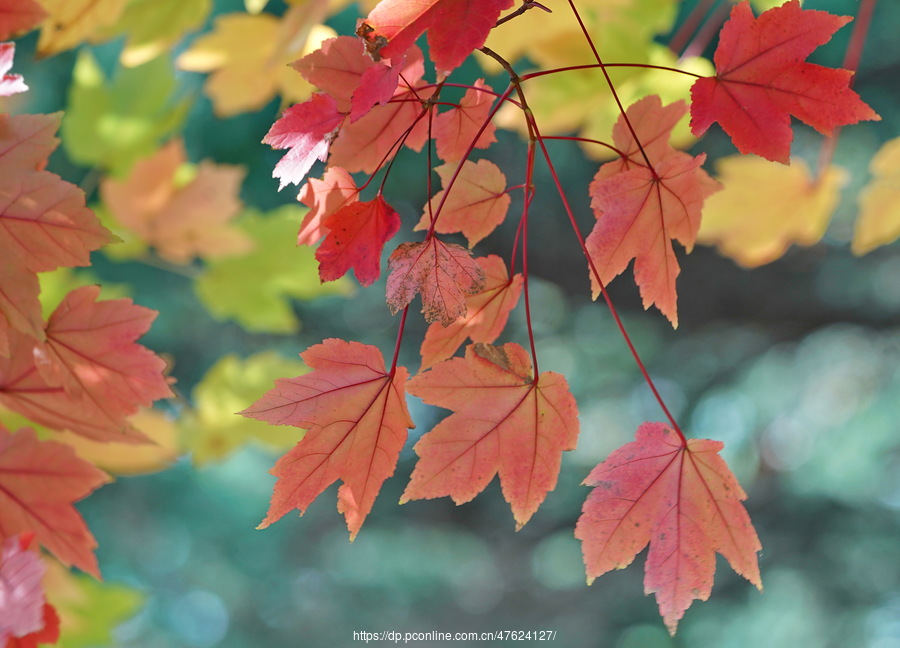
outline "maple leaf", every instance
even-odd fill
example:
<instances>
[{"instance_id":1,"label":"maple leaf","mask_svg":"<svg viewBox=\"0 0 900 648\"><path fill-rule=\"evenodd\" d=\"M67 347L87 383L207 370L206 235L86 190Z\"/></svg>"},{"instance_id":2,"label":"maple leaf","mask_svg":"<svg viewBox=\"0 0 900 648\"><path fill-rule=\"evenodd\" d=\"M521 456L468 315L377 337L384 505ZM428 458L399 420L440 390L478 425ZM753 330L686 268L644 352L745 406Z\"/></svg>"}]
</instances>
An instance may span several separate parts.
<instances>
[{"instance_id":1,"label":"maple leaf","mask_svg":"<svg viewBox=\"0 0 900 648\"><path fill-rule=\"evenodd\" d=\"M288 102L303 101L309 97L313 88L290 67L290 63L319 47L322 42L336 35L332 29L320 24L325 18L326 2L307 2L302 6L291 7L281 18L268 14L253 15L239 12L217 16L212 31L195 40L189 49L178 57L176 64L182 70L211 73L204 85L204 91L211 98L216 115L227 117L250 111L259 110L278 93Z\"/></svg>"},{"instance_id":2,"label":"maple leaf","mask_svg":"<svg viewBox=\"0 0 900 648\"><path fill-rule=\"evenodd\" d=\"M47 325L47 342L43 345L13 330L9 334L10 358L0 358L0 403L38 423L57 429L66 429L95 440L139 443L147 440L127 422L127 417L137 411L140 405L148 405L154 400L172 395L162 374L163 361L133 341L148 328L156 313L124 299L93 303L99 290L95 285L73 290L54 311Z\"/></svg>"},{"instance_id":3,"label":"maple leaf","mask_svg":"<svg viewBox=\"0 0 900 648\"><path fill-rule=\"evenodd\" d=\"M60 383L68 393L95 401L115 421L137 412L139 405L150 406L154 400L171 397L172 393L164 376L165 362L149 350L134 341L147 332L157 312L134 304L128 299L96 301L100 291L98 286L86 286L71 291L50 317L47 324L46 361L38 362L38 369L48 381Z\"/></svg>"},{"instance_id":4,"label":"maple leaf","mask_svg":"<svg viewBox=\"0 0 900 648\"><path fill-rule=\"evenodd\" d=\"M14 43L0 43L0 97L7 96L27 91L29 87L25 84L22 75L6 74L13 66L15 47Z\"/></svg>"},{"instance_id":5,"label":"maple leaf","mask_svg":"<svg viewBox=\"0 0 900 648\"><path fill-rule=\"evenodd\" d=\"M20 638L39 631L44 627L44 612L45 600L44 589L41 583L46 568L37 553L26 550L34 536L33 532L27 532L20 535L10 535L2 544L2 555L0 555L0 645L6 646L7 640Z\"/></svg>"},{"instance_id":6,"label":"maple leaf","mask_svg":"<svg viewBox=\"0 0 900 648\"><path fill-rule=\"evenodd\" d=\"M0 428L0 519L4 520L0 532L0 539L4 540L19 533L31 531L42 545L66 565L73 565L99 579L99 569L93 552L96 542L72 504L86 496L109 479L103 472L77 457L70 447L51 441L39 441L32 430L24 428L13 434Z\"/></svg>"},{"instance_id":7,"label":"maple leaf","mask_svg":"<svg viewBox=\"0 0 900 648\"><path fill-rule=\"evenodd\" d=\"M78 54L73 71L73 82L69 89L67 109L62 124L63 145L72 160L87 167L100 166L119 177L126 176L132 165L140 158L149 156L158 149L161 141L180 128L190 108L190 99L175 100L176 84L173 68L168 56L162 55L138 67L117 69L112 79L108 79L89 49L82 49Z\"/></svg>"},{"instance_id":8,"label":"maple leaf","mask_svg":"<svg viewBox=\"0 0 900 648\"><path fill-rule=\"evenodd\" d=\"M101 184L101 197L119 223L128 228L145 242L155 247L161 257L178 264L187 264L196 256L207 258L233 255L249 251L253 245L247 235L230 224L243 207L238 196L245 172L243 168L203 161L194 169L193 177L188 182L180 181L180 171L188 169L183 142L177 138L149 157L137 162L126 179L105 178Z\"/></svg>"},{"instance_id":9,"label":"maple leaf","mask_svg":"<svg viewBox=\"0 0 900 648\"><path fill-rule=\"evenodd\" d=\"M39 297L40 288L37 275L14 263L0 264L0 357L9 357L11 343L9 337L12 329L26 334L37 341L45 338Z\"/></svg>"},{"instance_id":10,"label":"maple leaf","mask_svg":"<svg viewBox=\"0 0 900 648\"><path fill-rule=\"evenodd\" d=\"M118 20L99 34L103 40L124 35L128 38L120 56L122 63L129 67L141 65L147 62L176 45L187 32L202 26L208 15L212 4L211 0L130 0Z\"/></svg>"},{"instance_id":11,"label":"maple leaf","mask_svg":"<svg viewBox=\"0 0 900 648\"><path fill-rule=\"evenodd\" d=\"M482 79L477 79L472 87L467 90L459 105L436 116L433 130L438 156L446 162L462 159L469 151L471 147L482 149L487 148L496 141L494 124L489 123L479 135L479 131L488 120L495 96Z\"/></svg>"},{"instance_id":12,"label":"maple leaf","mask_svg":"<svg viewBox=\"0 0 900 648\"><path fill-rule=\"evenodd\" d=\"M8 178L29 171L40 170L45 166L49 155L56 149L59 141L55 136L60 124L62 113L45 115L16 115L0 114L0 179L5 186Z\"/></svg>"},{"instance_id":13,"label":"maple leaf","mask_svg":"<svg viewBox=\"0 0 900 648\"><path fill-rule=\"evenodd\" d=\"M60 266L85 266L90 264L90 252L115 239L84 204L84 196L80 189L51 173L39 170L58 143L53 135L59 123L59 115L26 115L11 117L3 114L0 118L0 255L5 261L0 268L0 316L8 325L39 340L44 338L42 314L38 299L39 287L35 273L53 270ZM8 350L9 343L7 339L1 346Z\"/></svg>"},{"instance_id":14,"label":"maple leaf","mask_svg":"<svg viewBox=\"0 0 900 648\"><path fill-rule=\"evenodd\" d=\"M545 371L535 381L530 356L520 345L509 343L499 347L479 343L467 347L465 358L450 359L409 380L407 390L427 403L449 409L455 412L421 438L414 447L419 459L400 501L450 496L457 505L470 501L499 473L504 499L509 502L518 528L526 524L551 490L556 486L562 451L575 449L579 429L576 404L563 375Z\"/></svg>"},{"instance_id":15,"label":"maple leaf","mask_svg":"<svg viewBox=\"0 0 900 648\"><path fill-rule=\"evenodd\" d=\"M277 163L272 175L280 180L279 190L290 184L300 184L316 160L325 161L328 155L329 146L344 118L344 114L340 113L333 98L325 93L316 93L307 101L290 107L273 125L262 141L274 148L289 149L288 153Z\"/></svg>"},{"instance_id":16,"label":"maple leaf","mask_svg":"<svg viewBox=\"0 0 900 648\"><path fill-rule=\"evenodd\" d=\"M645 135L650 145L648 155L653 168L647 167L622 117L613 137L618 149L631 156L602 165L590 186L591 204L598 220L586 241L587 251L601 282L606 285L635 259L634 274L646 309L653 303L677 327L677 314L675 281L680 271L670 239L678 240L690 252L700 223L700 210L705 199L720 188L701 168L705 154L694 157L674 149L665 143L668 129L686 109L681 101L663 108L659 97L649 96L632 105L627 112L630 119L633 115L637 138L642 141ZM597 278L591 270L594 299L601 293Z\"/></svg>"},{"instance_id":17,"label":"maple leaf","mask_svg":"<svg viewBox=\"0 0 900 648\"><path fill-rule=\"evenodd\" d=\"M270 425L263 421L236 416L234 412L257 400L266 393L277 378L288 375L299 375L307 372L307 367L297 359L288 359L273 351L266 351L241 360L234 353L222 357L211 367L192 391L193 410L179 417L178 424L184 448L190 452L192 462L198 466L221 460L243 445L256 442L270 449L285 451L296 444L297 438L282 427Z\"/></svg>"},{"instance_id":18,"label":"maple leaf","mask_svg":"<svg viewBox=\"0 0 900 648\"><path fill-rule=\"evenodd\" d=\"M444 199L446 190L439 191L431 200L414 230L424 230L430 227L432 214L444 200L441 210L436 216L435 231L446 234L460 232L466 237L471 249L505 220L511 199L506 190L506 178L497 165L488 160L471 161L467 159L462 165L449 195ZM449 163L434 168L445 187L449 184L458 167L457 163Z\"/></svg>"},{"instance_id":19,"label":"maple leaf","mask_svg":"<svg viewBox=\"0 0 900 648\"><path fill-rule=\"evenodd\" d=\"M61 266L86 266L90 264L89 253L114 240L109 231L102 227L92 211L84 205L84 193L76 186L62 180L54 174L43 171L33 171L0 180L0 255L31 271L40 272L51 270Z\"/></svg>"},{"instance_id":20,"label":"maple leaf","mask_svg":"<svg viewBox=\"0 0 900 648\"><path fill-rule=\"evenodd\" d=\"M302 186L298 195L298 200L310 208L301 224L297 239L297 245L313 245L329 232L324 224L326 218L340 209L358 200L359 191L353 179L347 171L341 167L329 167L321 179L311 178Z\"/></svg>"},{"instance_id":21,"label":"maple leaf","mask_svg":"<svg viewBox=\"0 0 900 648\"><path fill-rule=\"evenodd\" d=\"M307 212L302 207L288 205L264 215L254 210L248 210L239 218L239 226L254 240L254 249L246 255L211 260L194 283L194 287L201 301L213 316L219 319L233 319L248 331L287 334L298 331L299 323L289 298L310 299L323 295L336 294L346 295L352 288L348 281L341 280L324 284L316 280L317 265L313 250L295 245L296 224Z\"/></svg>"},{"instance_id":22,"label":"maple leaf","mask_svg":"<svg viewBox=\"0 0 900 648\"><path fill-rule=\"evenodd\" d=\"M343 483L338 491L338 510L344 514L352 541L365 520L384 481L393 474L399 454L406 440L408 428L414 427L406 407L405 398L406 368L400 367L387 373L382 355L376 347L335 339L329 339L302 352L301 358L313 371L297 378L277 380L276 387L240 414L279 425L291 425L308 430L300 442L277 462L272 472L278 478L268 513L259 528L265 528L293 509L299 509L302 514L315 498L339 478Z\"/></svg>"},{"instance_id":23,"label":"maple leaf","mask_svg":"<svg viewBox=\"0 0 900 648\"><path fill-rule=\"evenodd\" d=\"M38 55L49 56L74 47L94 35L99 31L112 25L118 20L125 8L126 0L41 0L42 7L49 15L43 22L38 44Z\"/></svg>"},{"instance_id":24,"label":"maple leaf","mask_svg":"<svg viewBox=\"0 0 900 648\"><path fill-rule=\"evenodd\" d=\"M380 277L380 258L385 243L393 237L399 229L401 221L399 216L379 193L374 200L350 202L328 216L323 224L328 233L315 253L319 264L319 276L323 282L338 280L352 267L357 278L364 287L370 285Z\"/></svg>"},{"instance_id":25,"label":"maple leaf","mask_svg":"<svg viewBox=\"0 0 900 648\"><path fill-rule=\"evenodd\" d=\"M0 0L0 40L6 40L13 36L30 31L40 23L47 15L46 11L34 0Z\"/></svg>"},{"instance_id":26,"label":"maple leaf","mask_svg":"<svg viewBox=\"0 0 900 648\"><path fill-rule=\"evenodd\" d=\"M873 178L861 191L858 198L859 212L851 247L854 254L862 255L878 247L892 242L900 236L900 172L900 138L895 138L883 144L870 163L869 168Z\"/></svg>"},{"instance_id":27,"label":"maple leaf","mask_svg":"<svg viewBox=\"0 0 900 648\"><path fill-rule=\"evenodd\" d=\"M430 55L440 76L444 76L457 67L475 50L483 46L501 11L512 6L514 0L383 0L371 11L366 19L360 23L357 34L365 40L367 48L374 59L391 58L404 54L427 29Z\"/></svg>"},{"instance_id":28,"label":"maple leaf","mask_svg":"<svg viewBox=\"0 0 900 648\"><path fill-rule=\"evenodd\" d=\"M718 441L694 439L685 442L663 423L644 423L637 430L636 439L615 451L592 471L584 483L594 487L583 506L574 534L581 540L589 583L606 572L626 567L649 542L650 548L645 567L645 593L655 593L660 612L670 633L674 635L678 622L694 599L706 600L712 590L716 551L726 558L736 572L761 589L757 557L761 545L748 515L741 502L746 496L736 479L718 453L724 445Z\"/></svg>"},{"instance_id":29,"label":"maple leaf","mask_svg":"<svg viewBox=\"0 0 900 648\"><path fill-rule=\"evenodd\" d=\"M843 169L830 167L814 179L804 160L794 159L789 167L757 157L730 156L718 159L716 169L724 190L710 197L704 205L703 218L697 237L697 242L717 246L720 252L746 267L754 267L768 263L782 256L790 244L813 245L822 238L840 198L840 190L849 178Z\"/></svg>"},{"instance_id":30,"label":"maple leaf","mask_svg":"<svg viewBox=\"0 0 900 648\"><path fill-rule=\"evenodd\" d=\"M517 303L521 294L523 279L522 274L516 274L510 279L504 261L494 254L476 259L485 276L485 287L479 292L465 297L466 314L445 327L439 322L432 323L427 330L420 351L422 358L422 371L441 361L452 357L467 338L473 342L492 343L499 337L506 325L510 313Z\"/></svg>"},{"instance_id":31,"label":"maple leaf","mask_svg":"<svg viewBox=\"0 0 900 648\"><path fill-rule=\"evenodd\" d=\"M56 560L48 563L47 574L44 581L48 597L58 612L61 626L65 629L64 640L66 646L76 647L114 645L118 642L114 634L117 627L135 615L145 601L146 595L136 588L109 581L100 581L64 568Z\"/></svg>"},{"instance_id":32,"label":"maple leaf","mask_svg":"<svg viewBox=\"0 0 900 648\"><path fill-rule=\"evenodd\" d=\"M881 118L849 88L853 73L847 70L827 68L804 62L813 50L829 41L834 32L853 19L819 11L802 9L798 0L791 0L754 18L749 3L745 0L732 8L731 16L722 29L714 58L717 76L698 79L692 87L691 130L698 138L715 122L719 123L741 153L754 153L773 161L788 163L792 138L790 119L792 115L825 135L830 135L835 127Z\"/></svg>"},{"instance_id":33,"label":"maple leaf","mask_svg":"<svg viewBox=\"0 0 900 648\"><path fill-rule=\"evenodd\" d=\"M413 47L407 52L400 76L400 81L390 102L384 105L376 105L370 111L353 122L344 125L330 150L329 165L342 167L351 173L359 171L372 173L386 160L398 151L400 142L416 151L420 150L429 136L427 119L423 119L425 112L423 104L435 90L426 84L422 87L417 87L424 74L424 58L418 47Z\"/></svg>"},{"instance_id":34,"label":"maple leaf","mask_svg":"<svg viewBox=\"0 0 900 648\"><path fill-rule=\"evenodd\" d=\"M379 64L366 55L363 43L357 38L350 36L339 36L323 42L319 48L292 63L292 67L298 71L309 83L334 98L338 110L343 113L350 113L353 94L361 85L362 76L370 68Z\"/></svg>"},{"instance_id":35,"label":"maple leaf","mask_svg":"<svg viewBox=\"0 0 900 648\"><path fill-rule=\"evenodd\" d=\"M161 471L171 466L181 453L177 441L177 432L172 418L161 410L152 408L143 408L128 418L128 422L147 442L136 446L133 441L118 443L111 441L97 441L68 431L54 432L53 440L73 448L78 456L108 473L116 475L141 475Z\"/></svg>"},{"instance_id":36,"label":"maple leaf","mask_svg":"<svg viewBox=\"0 0 900 648\"><path fill-rule=\"evenodd\" d=\"M484 287L484 273L469 251L455 244L446 244L433 236L422 242L401 244L389 257L390 274L387 281L387 301L393 314L406 307L418 292L422 297L422 308L426 321L433 322L437 321L446 326L466 314L465 295L479 293Z\"/></svg>"}]
</instances>

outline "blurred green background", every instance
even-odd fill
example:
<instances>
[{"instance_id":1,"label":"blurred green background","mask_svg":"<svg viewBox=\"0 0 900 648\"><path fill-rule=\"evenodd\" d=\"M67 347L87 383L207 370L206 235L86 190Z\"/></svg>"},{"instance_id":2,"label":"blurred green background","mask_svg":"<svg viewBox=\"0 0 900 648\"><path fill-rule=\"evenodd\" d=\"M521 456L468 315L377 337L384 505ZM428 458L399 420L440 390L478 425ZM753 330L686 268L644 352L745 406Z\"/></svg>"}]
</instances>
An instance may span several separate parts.
<instances>
[{"instance_id":1,"label":"blurred green background","mask_svg":"<svg viewBox=\"0 0 900 648\"><path fill-rule=\"evenodd\" d=\"M171 469L147 476L118 478L78 506L100 543L98 554L105 580L142 591L144 607L115 630L112 645L130 648L349 647L355 631L425 631L556 630L556 646L627 648L797 648L900 648L900 281L900 245L887 246L857 259L848 246L867 163L882 142L899 134L900 3L880 2L855 87L884 119L843 131L835 162L852 170L853 180L823 242L809 249L793 248L779 261L749 272L705 247L682 259L677 332L655 311L643 313L631 277L619 278L610 288L634 341L669 406L690 436L724 440L724 455L749 495L747 506L762 541L763 595L733 573L721 557L711 601L692 605L673 639L667 635L652 598L642 596L643 553L629 569L605 575L588 588L573 527L588 489L579 483L613 449L631 440L640 422L662 418L602 303L590 303L584 265L552 190L539 190L532 212L532 313L541 369L564 372L579 403L582 430L578 449L564 456L559 485L529 524L518 532L496 482L473 502L457 508L447 499L396 505L414 463L411 443L443 415L409 398L416 429L356 541L350 543L331 488L299 519L289 516L263 532L255 530L268 505L275 455L253 446L199 469L183 457ZM195 296L190 278L144 264L114 262L98 254L92 272L104 282L130 285L135 301L161 312L144 344L174 359L172 373L185 397L220 356L274 350L289 358L327 337L344 337L392 350L397 327L384 302L383 281L366 290L293 303L303 328L295 335L258 334L213 319ZM271 171L280 154L258 143L282 108L277 98L259 112L226 119L214 117L197 73L175 72L176 93L189 103L184 134L190 157L246 166L243 201L263 211L294 203L293 188L278 193ZM28 113L64 109L77 52L34 62L35 35L19 40L15 70L29 82ZM425 197L421 158L405 151L388 185L408 236ZM552 147L583 225L591 222L585 188L597 167L572 145ZM511 178L524 167L523 145L516 135L503 132L491 156ZM50 169L91 190L91 172L58 151ZM821 138L798 125L793 154L815 162ZM400 361L414 371L424 323L410 323ZM840 66L849 27L813 60ZM729 141L713 133L694 149L714 157L732 153ZM102 69L113 72L121 42L91 48ZM507 224L480 251L508 254L512 224ZM854 0L809 1L804 6L852 15ZM527 340L520 306L501 342ZM329 21L342 34L353 30L355 8ZM215 1L215 14L242 10L242 1ZM473 63L459 73L472 79L483 73ZM682 21L695 3L684 2L678 13ZM279 14L285 6L273 1L266 10Z\"/></svg>"}]
</instances>

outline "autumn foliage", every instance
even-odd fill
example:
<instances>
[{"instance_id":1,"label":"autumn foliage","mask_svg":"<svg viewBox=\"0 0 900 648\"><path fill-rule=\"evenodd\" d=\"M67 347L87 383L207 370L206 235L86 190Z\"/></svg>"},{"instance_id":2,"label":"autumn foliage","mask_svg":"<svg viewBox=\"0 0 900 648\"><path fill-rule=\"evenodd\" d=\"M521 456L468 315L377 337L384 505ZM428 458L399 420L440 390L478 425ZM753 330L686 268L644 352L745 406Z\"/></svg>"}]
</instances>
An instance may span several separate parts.
<instances>
[{"instance_id":1,"label":"autumn foliage","mask_svg":"<svg viewBox=\"0 0 900 648\"><path fill-rule=\"evenodd\" d=\"M559 228L572 230L594 300L602 296L667 422L641 424L633 441L613 452L583 480L591 489L576 525L589 581L628 564L649 544L644 581L672 635L691 602L711 595L717 552L743 577L760 589L759 540L742 503L747 496L720 455L719 441L687 438L653 384L605 288L630 268L645 309L653 306L677 328L679 268L695 244L714 244L747 267L772 261L792 243L811 245L821 238L843 176L826 164L814 173L791 156L792 118L829 137L847 125L880 118L852 89L853 70L821 67L806 59L852 18L802 8L798 0L756 14L747 0L735 3L718 36L712 67L704 75L673 65L609 60L581 2L382 0L357 25L356 33L339 35L323 25L329 3L293 3L281 19L266 13L225 15L177 61L182 69L210 73L206 88L220 116L258 109L276 92L294 103L286 107L261 142L285 153L272 170L280 190L297 185L301 217L245 215L238 195L244 170L206 160L192 164L181 139L145 152L72 148L104 171L98 193L103 224L80 189L44 168L56 144L60 115L0 115L0 406L31 421L20 429L0 428L0 572L38 583L45 568L34 544L62 563L99 577L94 538L72 505L110 479L71 437L130 449L146 447L157 426L136 423L155 401L173 396L164 360L138 343L156 315L126 298L102 299L99 286L74 287L45 315L38 273L90 264L91 253L124 239L121 255L195 269L198 294L216 316L238 320L254 330L285 333L296 328L285 299L304 296L291 270L266 266L270 283L224 297L249 260L260 264L276 244L310 246L309 264L327 290L342 291L350 274L365 288L384 278L386 308L398 318L397 346L390 355L366 343L329 338L299 354L306 366L251 395L232 374L230 406L246 418L214 423L218 413L199 387L185 421L205 421L222 435L186 444L200 462L238 444L228 434L265 440L267 424L299 428L272 472L278 478L262 529L295 509L302 513L336 481L338 509L356 538L414 429L406 394L451 413L414 443L417 460L400 502L449 496L457 505L473 500L496 476L517 530L534 517L564 468L563 452L576 450L580 429L576 403L564 375L539 369L529 297L528 226L535 192L559 193ZM152 60L194 23L155 35L140 31L140 8L118 2L0 2L0 39L41 27L38 50L47 56L83 41L126 34L123 61ZM604 137L559 135L537 96L548 78L577 78L590 74L587 92L607 94L616 115ZM864 252L896 238L900 219L875 214L894 194L895 144L872 161L876 180L864 194L855 251ZM579 61L553 64L542 45L533 50L533 69L507 41L517 24L545 11L573 26ZM0 622L0 645L53 641L58 623L40 585L28 600L0 604L15 622ZM602 161L587 187L569 187L560 176L546 142L573 139ZM424 153L429 200L411 215L391 206L404 198L392 162L407 150ZM677 98L647 92L623 104L611 74L629 66L639 72L667 73L689 82ZM718 124L741 154L706 169L706 154L685 152L686 121L697 138ZM512 178L491 155L498 128L512 122L521 134L524 171ZM415 371L397 364L407 322L419 309L428 325ZM12 73L14 45L0 44L0 97L25 92L27 81ZM470 56L509 79L503 88L453 76ZM477 251L505 223L515 232L508 258ZM583 232L566 196L573 191L588 195L594 219ZM521 301L528 338L498 344ZM776 191L785 213L769 222L753 207ZM156 122L178 121L179 106L155 106ZM174 451L151 456L146 465L162 466ZM546 168L552 182L538 187L536 166ZM79 71L99 83L89 61ZM117 101L95 90L93 101Z\"/></svg>"}]
</instances>

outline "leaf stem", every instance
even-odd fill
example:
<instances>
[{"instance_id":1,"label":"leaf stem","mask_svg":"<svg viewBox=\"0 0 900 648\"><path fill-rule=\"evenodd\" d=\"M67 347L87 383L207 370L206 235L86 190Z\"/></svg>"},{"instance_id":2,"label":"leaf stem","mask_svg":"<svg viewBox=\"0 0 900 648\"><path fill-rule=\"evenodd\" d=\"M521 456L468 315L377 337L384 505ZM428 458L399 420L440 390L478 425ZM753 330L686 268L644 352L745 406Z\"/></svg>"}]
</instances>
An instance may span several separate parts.
<instances>
[{"instance_id":1,"label":"leaf stem","mask_svg":"<svg viewBox=\"0 0 900 648\"><path fill-rule=\"evenodd\" d=\"M861 0L860 5L843 63L843 68L854 72L854 76L850 80L848 87L852 87L861 60L864 47L871 23L877 0ZM834 157L839 136L842 129L839 125L833 129L831 136L823 138L817 162L814 184L818 184L821 180Z\"/></svg>"},{"instance_id":2,"label":"leaf stem","mask_svg":"<svg viewBox=\"0 0 900 648\"><path fill-rule=\"evenodd\" d=\"M541 70L521 75L521 81L525 81L547 75L571 71L622 67L623 68L637 68L652 69L673 72L701 79L703 75L673 67L638 63L608 63L598 64L594 64L586 64Z\"/></svg>"},{"instance_id":3,"label":"leaf stem","mask_svg":"<svg viewBox=\"0 0 900 648\"><path fill-rule=\"evenodd\" d=\"M606 67L601 60L599 53L575 5L574 0L568 0L569 5L578 22L580 27L597 63L603 74L611 93L628 128L647 166L655 180L659 180L659 176L650 161L641 143L620 99Z\"/></svg>"},{"instance_id":4,"label":"leaf stem","mask_svg":"<svg viewBox=\"0 0 900 648\"><path fill-rule=\"evenodd\" d=\"M537 141L541 149L552 178L562 202L570 223L576 236L580 247L588 262L590 269L600 288L601 292L613 318L629 350L645 381L672 427L686 445L686 438L676 420L668 408L648 372L635 347L620 317L593 261L586 247L585 241L580 229L547 149L535 123L534 128L538 135Z\"/></svg>"}]
</instances>

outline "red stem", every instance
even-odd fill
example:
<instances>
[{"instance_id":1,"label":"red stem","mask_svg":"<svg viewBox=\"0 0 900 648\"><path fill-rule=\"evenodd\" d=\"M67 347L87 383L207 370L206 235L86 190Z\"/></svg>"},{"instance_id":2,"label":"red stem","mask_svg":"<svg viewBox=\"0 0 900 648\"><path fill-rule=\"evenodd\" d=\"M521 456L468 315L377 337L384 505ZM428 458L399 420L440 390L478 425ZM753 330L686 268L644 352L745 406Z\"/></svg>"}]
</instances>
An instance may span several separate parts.
<instances>
[{"instance_id":1,"label":"red stem","mask_svg":"<svg viewBox=\"0 0 900 648\"><path fill-rule=\"evenodd\" d=\"M680 54L687 44L691 35L695 32L709 10L719 0L701 0L694 8L687 17L679 29L669 42L669 46L672 51Z\"/></svg>"},{"instance_id":2,"label":"red stem","mask_svg":"<svg viewBox=\"0 0 900 648\"><path fill-rule=\"evenodd\" d=\"M602 72L613 97L626 124L647 166L655 180L660 180L642 145L619 97L609 74L599 55L599 53L574 3L574 0L568 0L569 5L578 22L583 34L591 49L596 61Z\"/></svg>"},{"instance_id":3,"label":"red stem","mask_svg":"<svg viewBox=\"0 0 900 648\"><path fill-rule=\"evenodd\" d=\"M861 60L864 47L872 19L877 0L861 0L859 9L843 63L843 68L854 72L854 76L850 80L849 87L852 87ZM841 128L839 125L833 131L831 136L823 139L817 162L815 183L818 183L833 160Z\"/></svg>"}]
</instances>

